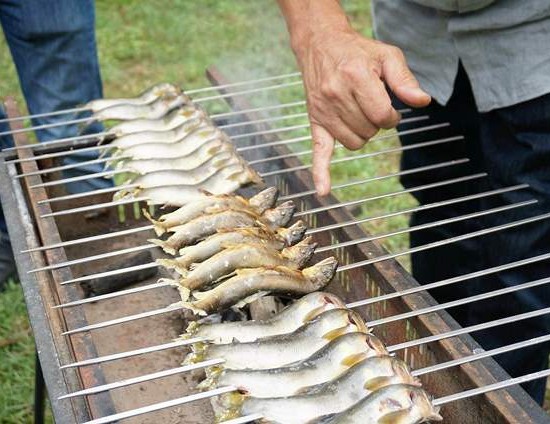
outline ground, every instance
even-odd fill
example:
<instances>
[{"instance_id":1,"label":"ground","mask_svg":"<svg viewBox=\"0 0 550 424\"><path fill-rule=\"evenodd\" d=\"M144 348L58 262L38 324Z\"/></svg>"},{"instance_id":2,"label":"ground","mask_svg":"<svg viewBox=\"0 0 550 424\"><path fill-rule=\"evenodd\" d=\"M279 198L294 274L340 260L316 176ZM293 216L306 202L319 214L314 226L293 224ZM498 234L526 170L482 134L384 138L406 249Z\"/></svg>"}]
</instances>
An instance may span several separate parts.
<instances>
[{"instance_id":1,"label":"ground","mask_svg":"<svg viewBox=\"0 0 550 424\"><path fill-rule=\"evenodd\" d=\"M135 95L149 85L161 81L180 83L185 87L201 87L207 84L204 74L205 67L214 64L237 80L290 72L295 69L283 22L273 1L231 0L151 0L146 2L135 0L97 0L97 36L105 96L110 97ZM12 282L4 294L0 294L0 423L32 423L32 397L34 366L34 347L20 287ZM333 170L336 182L395 172L399 156L391 155L378 160L347 165ZM4 39L0 39L0 62L3 74L0 80L0 96L14 94L21 99L16 76ZM355 27L366 35L372 35L368 0L343 0L344 4ZM354 199L398 189L397 179L388 179L371 186L362 186L346 192L346 197ZM414 203L410 197L400 196L369 204L368 215L410 207ZM404 227L407 218L401 217L394 220L371 224L368 228L373 234ZM408 240L404 236L392 238L386 243L390 251L405 249ZM384 148L396 145L396 139L384 143Z\"/></svg>"}]
</instances>

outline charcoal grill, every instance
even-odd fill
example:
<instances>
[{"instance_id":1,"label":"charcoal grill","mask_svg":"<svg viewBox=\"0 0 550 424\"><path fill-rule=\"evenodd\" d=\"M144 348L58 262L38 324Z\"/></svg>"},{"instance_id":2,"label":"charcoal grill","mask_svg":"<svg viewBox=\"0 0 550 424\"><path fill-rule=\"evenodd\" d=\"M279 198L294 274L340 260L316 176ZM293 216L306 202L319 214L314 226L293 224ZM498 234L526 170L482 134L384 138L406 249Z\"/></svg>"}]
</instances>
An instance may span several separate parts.
<instances>
[{"instance_id":1,"label":"charcoal grill","mask_svg":"<svg viewBox=\"0 0 550 424\"><path fill-rule=\"evenodd\" d=\"M66 195L59 161L69 150L91 148L97 144L97 139L73 138L31 147L19 120L11 121L16 147L3 152L3 162L0 168L1 196L37 348L40 364L56 423L110 422L126 416L135 422L204 422L213 419L207 397L198 394L197 401L183 403L176 399L195 393L188 373L172 372L184 356L185 347L170 341L185 329L185 316L179 308L166 307L179 299L175 290L169 287L152 288L157 276L140 281L137 287L97 297L90 303L81 284L102 275L122 275L127 273L124 263L127 254L151 250L146 241L153 233L140 229L147 224L138 212L146 203L133 200L112 202L112 189L84 195ZM235 136L244 156L264 174L267 183L278 186L282 196L293 198L320 246L334 246L320 250L338 257L341 271L327 289L353 304L367 321L387 320L374 331L388 346L394 346L413 369L436 366L455 360L465 364L421 375L425 388L437 398L483 388L510 378L490 356L469 363L467 358L479 352L479 345L434 300L395 259L412 251L388 253L378 240L394 234L375 236L366 233L361 223L369 220L387 219L404 211L363 219L355 218L350 207L370 199L357 199L342 203L333 195L323 198L315 197L310 169L299 160L308 153L297 153L289 148L290 142L281 135L284 130L271 127L262 112L279 106L254 108L217 69L209 69L208 76L234 111L245 111L239 115L226 114L230 126L238 122L255 122L233 127L250 136ZM442 414L446 423L550 423L550 418L518 385L443 404ZM414 131L425 131L427 143L413 148L427 148L435 144L462 141L459 134L448 134L447 138L432 140L429 133L432 128L443 128L447 124L419 118ZM112 389L89 395L59 399L65 395L114 382ZM434 181L434 186L469 183L485 176L465 174L450 181ZM380 142L380 151L361 155L349 153L346 160L363 160L403 149L385 149ZM499 270L549 258L550 254L480 272L489 275ZM458 158L451 163L436 164L412 172L428 172L439 167L462 166L468 158ZM6 107L9 119L19 117L15 101L7 98ZM484 229L472 237L529 223L509 223L500 228ZM252 317L267 313L270 302L251 309ZM135 271L154 269L155 265L148 262L131 267ZM442 199L440 207L464 201L460 199ZM370 182L401 175L394 173L364 180ZM465 275L440 284L466 281L473 276ZM431 336L439 340L426 344L413 342ZM265 87L242 90L246 95L264 91ZM523 205L504 205L496 214ZM519 190L526 187L516 185L501 190ZM334 193L354 183L350 182L335 188ZM298 100L289 105L302 107L305 102ZM300 136L289 140L303 141L310 137ZM445 333L457 335L449 338L436 337ZM305 128L307 124L295 124L294 129ZM490 211L478 211L471 219ZM154 378L146 376L153 372L161 372ZM404 233L413 229L404 229L393 233ZM430 188L417 187L403 192ZM256 83L272 82L274 77ZM400 193L388 193L380 196L394 196ZM134 381L120 381L127 378L138 378Z\"/></svg>"}]
</instances>

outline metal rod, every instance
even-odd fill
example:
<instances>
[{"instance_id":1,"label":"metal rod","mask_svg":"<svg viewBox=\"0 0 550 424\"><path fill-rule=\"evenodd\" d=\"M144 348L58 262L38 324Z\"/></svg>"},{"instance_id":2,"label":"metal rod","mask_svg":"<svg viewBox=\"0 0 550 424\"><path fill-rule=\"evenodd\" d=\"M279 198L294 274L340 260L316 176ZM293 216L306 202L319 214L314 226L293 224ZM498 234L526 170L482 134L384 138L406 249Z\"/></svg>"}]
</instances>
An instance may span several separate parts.
<instances>
[{"instance_id":1,"label":"metal rod","mask_svg":"<svg viewBox=\"0 0 550 424\"><path fill-rule=\"evenodd\" d=\"M461 159L450 161L402 171L395 173L382 175L332 186L331 189L333 191L357 185L390 178L398 177L431 170L467 163L470 159ZM147 225L145 226L98 235L86 237L65 242L58 243L54 245L37 247L21 251L24 253L47 250L61 247L111 238L153 229L153 225ZM280 197L280 201L290 200L299 197L315 194L315 190L307 190L307 191ZM122 189L131 188L135 186L130 184L126 186L118 186ZM118 188L109 188L110 191L118 191Z\"/></svg>"},{"instance_id":2,"label":"metal rod","mask_svg":"<svg viewBox=\"0 0 550 424\"><path fill-rule=\"evenodd\" d=\"M264 123L281 121L299 118L303 118L308 116L308 112L304 112L300 113L297 113L285 115L262 118L257 119L248 121L244 121L217 126L221 129L227 130L228 129L245 126Z\"/></svg>"},{"instance_id":3,"label":"metal rod","mask_svg":"<svg viewBox=\"0 0 550 424\"><path fill-rule=\"evenodd\" d=\"M388 149L357 155L353 155L331 160L331 164L343 163L352 160L356 160L370 158L382 155L401 152L411 150L443 144L455 141L460 141L464 139L462 136L455 136L441 139ZM79 181L101 177L105 177L129 172L123 168L116 170L106 171L47 182L32 186L29 188L35 188L58 185L71 182ZM81 207L73 209L57 211L46 215L42 215L42 217L62 215L96 209L103 207L109 207L124 204L119 201L113 201L97 205L93 205ZM276 175L310 168L312 164L307 164L268 172L258 173L262 177L267 177ZM88 192L87 196L93 195L93 192Z\"/></svg>"},{"instance_id":4,"label":"metal rod","mask_svg":"<svg viewBox=\"0 0 550 424\"><path fill-rule=\"evenodd\" d=\"M411 318L430 313L439 311L466 304L474 303L478 301L484 300L506 294L531 288L550 283L550 278L545 278L505 288L492 291L447 302L433 306L420 309L379 319L368 323L369 327L374 327L401 320Z\"/></svg>"},{"instance_id":5,"label":"metal rod","mask_svg":"<svg viewBox=\"0 0 550 424\"><path fill-rule=\"evenodd\" d=\"M206 341L206 339L198 337L195 338L175 340L175 341L159 345L118 353L103 356L77 362L76 362L61 366L60 369L64 369L92 365L126 358L139 355L156 352Z\"/></svg>"},{"instance_id":6,"label":"metal rod","mask_svg":"<svg viewBox=\"0 0 550 424\"><path fill-rule=\"evenodd\" d=\"M81 396L90 395L127 386L130 385L137 384L155 379L162 378L203 368L220 364L226 361L222 359L214 359L195 364L192 364L170 369L126 379L98 386L93 387L75 392L58 397L59 400Z\"/></svg>"},{"instance_id":7,"label":"metal rod","mask_svg":"<svg viewBox=\"0 0 550 424\"><path fill-rule=\"evenodd\" d=\"M62 122L58 122L43 124L31 127L23 128L1 132L0 131L0 136L10 135L27 132L50 128L61 126L71 125L80 123L89 122L93 120L90 116L85 118L80 118Z\"/></svg>"},{"instance_id":8,"label":"metal rod","mask_svg":"<svg viewBox=\"0 0 550 424\"><path fill-rule=\"evenodd\" d=\"M69 307L94 302L100 300L123 296L141 291L163 287L170 284L164 284L155 283L147 285L119 291L96 297L83 299L68 303L55 306L57 308ZM380 238L388 237L399 234L408 232L406 228L392 233L385 233L361 239L357 241L353 240L319 248L315 251L318 253L369 241ZM475 195L452 199L445 202L434 203L432 207L438 207L457 203L471 200L475 198L487 197L509 191L513 188L505 189L496 190ZM360 221L367 221L383 219L388 216L395 216L400 214L409 213L413 211L427 209L421 206L416 208L404 210L392 213L370 217ZM536 199L508 206L504 206L496 209L503 210L510 209L536 203ZM432 226L436 226L435 223L430 223L408 228L410 231L415 231ZM471 214L468 216L462 216L443 221L455 222L475 216L477 214ZM323 227L323 231L334 229L331 225ZM308 236L313 231L309 230L305 232ZM436 223L441 224L441 220Z\"/></svg>"},{"instance_id":9,"label":"metal rod","mask_svg":"<svg viewBox=\"0 0 550 424\"><path fill-rule=\"evenodd\" d=\"M209 86L196 89L185 90L185 93L189 95L210 91L258 83L271 81L299 76L302 75L298 72L286 74L244 81L213 86ZM11 122L43 117L54 116L91 110L87 107L77 107L73 108L50 112L15 117L0 119L0 123Z\"/></svg>"},{"instance_id":10,"label":"metal rod","mask_svg":"<svg viewBox=\"0 0 550 424\"><path fill-rule=\"evenodd\" d=\"M485 235L500 231L543 220L550 217L550 212L537 216L519 220L509 223L491 227L462 235L445 239L395 253L385 255L375 258L366 260L343 266L338 268L337 272L341 272L372 264L405 255L426 250L460 241Z\"/></svg>"},{"instance_id":11,"label":"metal rod","mask_svg":"<svg viewBox=\"0 0 550 424\"><path fill-rule=\"evenodd\" d=\"M246 95L260 92L264 93L270 91L278 90L299 85L302 86L303 84L301 80L297 81L276 84L268 86L261 87L238 91L210 96L197 98L193 99L193 103L200 103L212 101L219 100L231 97L236 96Z\"/></svg>"},{"instance_id":12,"label":"metal rod","mask_svg":"<svg viewBox=\"0 0 550 424\"><path fill-rule=\"evenodd\" d=\"M240 110L234 110L227 112L209 115L213 119L224 118L236 115L237 114L244 114L274 110L282 109L286 108L304 106L306 105L306 101L302 100L300 101L290 102L288 103L265 106Z\"/></svg>"},{"instance_id":13,"label":"metal rod","mask_svg":"<svg viewBox=\"0 0 550 424\"><path fill-rule=\"evenodd\" d=\"M55 269L103 259L115 256L131 253L138 251L152 249L158 247L156 244L146 244L148 245L137 246L118 250L96 255L49 265L31 270L28 273L33 273ZM338 203L324 207L307 210L302 211L294 214L295 218L309 214L314 214L332 209L340 208L355 204L365 203L377 199L379 196L372 197L351 201ZM479 178L485 176L485 174L477 174L479 175L468 176L450 180L429 184L428 187L417 187L416 191L423 189L437 187ZM316 232L325 231L324 227L319 227ZM529 201L528 204L534 203L536 201Z\"/></svg>"},{"instance_id":14,"label":"metal rod","mask_svg":"<svg viewBox=\"0 0 550 424\"><path fill-rule=\"evenodd\" d=\"M159 410L207 398L229 392L234 391L235 387L229 386L227 387L220 388L207 393L200 392L195 394L176 399L158 403L143 407L130 410L125 412L119 413L96 419L83 423L84 424L102 424L109 423Z\"/></svg>"},{"instance_id":15,"label":"metal rod","mask_svg":"<svg viewBox=\"0 0 550 424\"><path fill-rule=\"evenodd\" d=\"M407 250L406 252L401 252L396 255L402 255L412 251L419 251L426 250L439 245L449 244L461 240L468 239L506 229L515 227L529 223L535 222L550 217L550 213L540 216L524 219L478 231L469 233L462 236L449 238L438 242L431 243ZM64 335L97 329L128 322L173 311L184 307L175 304L168 307L128 316L120 318L101 322L81 327L62 333ZM361 266L366 262L372 263L386 260L388 256L395 257L391 254L375 258L368 261L362 261L347 265L338 268L336 272L340 272Z\"/></svg>"},{"instance_id":16,"label":"metal rod","mask_svg":"<svg viewBox=\"0 0 550 424\"><path fill-rule=\"evenodd\" d=\"M107 271L95 274L78 277L59 283L62 285L75 283L80 282L89 281L95 278L100 278L123 274L129 272L138 271L158 267L158 264L154 263L147 263L134 266L116 270Z\"/></svg>"},{"instance_id":17,"label":"metal rod","mask_svg":"<svg viewBox=\"0 0 550 424\"><path fill-rule=\"evenodd\" d=\"M102 194L116 192L123 189L129 189L138 187L134 184L124 184L122 185L114 186L96 190L85 192L76 193L45 199L37 202L38 205L76 199L79 198Z\"/></svg>"},{"instance_id":18,"label":"metal rod","mask_svg":"<svg viewBox=\"0 0 550 424\"><path fill-rule=\"evenodd\" d=\"M434 342L461 335L492 328L499 326L517 322L523 320L541 316L550 313L550 307L519 314L495 320L458 329L435 335L409 341L387 347L388 352L393 352L429 343Z\"/></svg>"}]
</instances>

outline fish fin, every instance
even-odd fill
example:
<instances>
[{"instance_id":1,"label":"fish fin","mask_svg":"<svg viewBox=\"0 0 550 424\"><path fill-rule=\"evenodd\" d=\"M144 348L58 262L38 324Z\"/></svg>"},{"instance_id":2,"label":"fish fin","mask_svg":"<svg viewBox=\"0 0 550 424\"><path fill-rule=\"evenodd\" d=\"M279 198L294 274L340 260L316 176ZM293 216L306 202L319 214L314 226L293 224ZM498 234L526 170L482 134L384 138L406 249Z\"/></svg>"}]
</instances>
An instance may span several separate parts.
<instances>
[{"instance_id":1,"label":"fish fin","mask_svg":"<svg viewBox=\"0 0 550 424\"><path fill-rule=\"evenodd\" d=\"M440 414L440 407L433 407L431 414L427 417L427 420L430 421L442 421L443 419L443 418Z\"/></svg>"},{"instance_id":2,"label":"fish fin","mask_svg":"<svg viewBox=\"0 0 550 424\"><path fill-rule=\"evenodd\" d=\"M269 294L269 291L260 291L256 293L241 300L232 307L239 309L250 303L251 303Z\"/></svg>"},{"instance_id":3,"label":"fish fin","mask_svg":"<svg viewBox=\"0 0 550 424\"><path fill-rule=\"evenodd\" d=\"M404 424L410 422L410 413L409 408L400 410L388 413L378 419L378 424Z\"/></svg>"},{"instance_id":4,"label":"fish fin","mask_svg":"<svg viewBox=\"0 0 550 424\"><path fill-rule=\"evenodd\" d=\"M303 320L304 323L307 322L311 321L316 318L319 314L325 311L325 307L324 306L320 306L316 308L315 308L306 314Z\"/></svg>"},{"instance_id":5,"label":"fish fin","mask_svg":"<svg viewBox=\"0 0 550 424\"><path fill-rule=\"evenodd\" d=\"M163 226L161 221L158 221L153 218L147 209L148 208L142 208L142 213L146 219L150 221L153 225L153 228L157 236L161 237L160 236L167 232L167 229Z\"/></svg>"},{"instance_id":6,"label":"fish fin","mask_svg":"<svg viewBox=\"0 0 550 424\"><path fill-rule=\"evenodd\" d=\"M391 382L391 377L383 376L379 376L381 377L376 377L369 380L365 382L364 387L367 390L373 392L383 387L387 386L392 383Z\"/></svg>"},{"instance_id":7,"label":"fish fin","mask_svg":"<svg viewBox=\"0 0 550 424\"><path fill-rule=\"evenodd\" d=\"M223 169L231 158L229 157L222 158L222 159L214 157L212 164L213 168L217 170Z\"/></svg>"},{"instance_id":8,"label":"fish fin","mask_svg":"<svg viewBox=\"0 0 550 424\"><path fill-rule=\"evenodd\" d=\"M323 335L323 338L327 340L333 340L342 335L347 333L348 327L349 326L344 326L339 328L331 330Z\"/></svg>"},{"instance_id":9,"label":"fish fin","mask_svg":"<svg viewBox=\"0 0 550 424\"><path fill-rule=\"evenodd\" d=\"M181 306L185 309L187 309L198 315L202 316L206 316L207 314L207 312L202 309L201 309L194 305L194 303L192 302L183 301L182 303L181 301Z\"/></svg>"},{"instance_id":10,"label":"fish fin","mask_svg":"<svg viewBox=\"0 0 550 424\"><path fill-rule=\"evenodd\" d=\"M200 328L201 325L196 321L191 321L188 325L186 329L186 332L180 336L183 339L191 338L196 333L197 333Z\"/></svg>"},{"instance_id":11,"label":"fish fin","mask_svg":"<svg viewBox=\"0 0 550 424\"><path fill-rule=\"evenodd\" d=\"M206 153L209 155L213 155L212 156L218 153L222 148L219 144L218 146L214 146L208 149Z\"/></svg>"},{"instance_id":12,"label":"fish fin","mask_svg":"<svg viewBox=\"0 0 550 424\"><path fill-rule=\"evenodd\" d=\"M166 241L157 239L148 239L149 242L158 246L162 248L165 252L174 256L176 255L176 249L168 245Z\"/></svg>"},{"instance_id":13,"label":"fish fin","mask_svg":"<svg viewBox=\"0 0 550 424\"><path fill-rule=\"evenodd\" d=\"M209 291L193 291L192 294L194 298L198 300L202 300L203 299L209 295Z\"/></svg>"},{"instance_id":14,"label":"fish fin","mask_svg":"<svg viewBox=\"0 0 550 424\"><path fill-rule=\"evenodd\" d=\"M341 364L347 367L351 367L367 358L367 354L365 352L361 352L361 353L352 354L344 358L341 362Z\"/></svg>"},{"instance_id":15,"label":"fish fin","mask_svg":"<svg viewBox=\"0 0 550 424\"><path fill-rule=\"evenodd\" d=\"M156 260L156 263L166 268L171 269L177 269L178 265L177 261L175 259L171 259L161 258Z\"/></svg>"}]
</instances>

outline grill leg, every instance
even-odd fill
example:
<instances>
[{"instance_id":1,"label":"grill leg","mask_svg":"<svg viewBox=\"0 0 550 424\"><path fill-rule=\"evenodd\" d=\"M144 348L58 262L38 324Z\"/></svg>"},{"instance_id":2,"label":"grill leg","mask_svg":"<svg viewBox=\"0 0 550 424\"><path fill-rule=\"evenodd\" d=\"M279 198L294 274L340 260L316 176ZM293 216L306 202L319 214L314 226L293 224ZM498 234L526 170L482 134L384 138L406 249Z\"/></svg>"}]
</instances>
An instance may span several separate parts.
<instances>
[{"instance_id":1,"label":"grill leg","mask_svg":"<svg viewBox=\"0 0 550 424\"><path fill-rule=\"evenodd\" d=\"M35 360L35 380L34 413L34 424L44 424L44 418L45 396L46 390L41 367L39 359L36 353Z\"/></svg>"}]
</instances>

